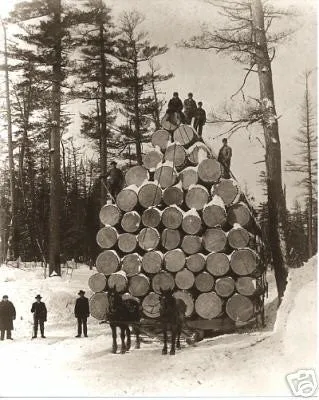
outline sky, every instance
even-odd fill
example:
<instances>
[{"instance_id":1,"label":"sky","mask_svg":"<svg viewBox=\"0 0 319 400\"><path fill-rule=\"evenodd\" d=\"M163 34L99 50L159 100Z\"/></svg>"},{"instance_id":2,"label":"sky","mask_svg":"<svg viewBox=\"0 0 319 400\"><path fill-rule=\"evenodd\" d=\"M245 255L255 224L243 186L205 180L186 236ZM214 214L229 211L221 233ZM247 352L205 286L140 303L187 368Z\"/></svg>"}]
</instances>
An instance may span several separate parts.
<instances>
[{"instance_id":1,"label":"sky","mask_svg":"<svg viewBox=\"0 0 319 400\"><path fill-rule=\"evenodd\" d=\"M159 45L165 44L171 49L164 55L157 58L156 62L161 65L163 73L172 71L174 78L161 85L167 100L171 97L173 91L178 91L182 99L186 98L188 92L193 92L195 101L201 101L208 114L213 110L218 110L241 85L245 72L242 65L234 63L228 56L218 55L213 51L203 51L192 49L184 49L175 45L182 40L187 39L200 32L201 25L205 24L212 30L217 26L220 20L215 8L205 0L104 0L112 8L115 19L124 11L135 9L146 15L142 26L143 30L148 31L150 40ZM297 133L300 122L300 106L303 100L304 89L302 74L306 69L314 70L310 88L315 99L316 89L317 42L316 23L316 0L276 0L276 7L292 9L296 15L276 24L275 29L294 29L294 34L286 41L278 46L275 59L272 65L277 113L280 117L279 128L282 150L283 180L287 190L287 204L289 208L293 205L295 198L300 195L300 187L295 186L296 177L283 171L286 160L293 159L298 149L293 139ZM263 149L256 137L243 130L231 136L229 143L233 150L232 167L235 176L244 187L245 183L257 200L262 199L262 188L257 184L260 171L265 169L264 163L259 163L264 158ZM226 128L212 124L207 124L204 129L204 138L210 142L216 153L221 145L221 134ZM246 96L259 97L257 75L253 74L247 82ZM17 1L8 0L0 5L0 12L4 17ZM71 130L73 135L78 138L79 117ZM84 105L72 106L72 110L83 109Z\"/></svg>"}]
</instances>

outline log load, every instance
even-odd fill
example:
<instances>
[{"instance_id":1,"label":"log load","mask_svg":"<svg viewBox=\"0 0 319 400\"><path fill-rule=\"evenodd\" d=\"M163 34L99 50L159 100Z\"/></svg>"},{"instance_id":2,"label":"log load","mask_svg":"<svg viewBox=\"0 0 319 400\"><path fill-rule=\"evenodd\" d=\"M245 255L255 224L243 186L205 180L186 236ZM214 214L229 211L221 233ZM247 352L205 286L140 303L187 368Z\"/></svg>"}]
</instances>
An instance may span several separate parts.
<instances>
[{"instance_id":1,"label":"log load","mask_svg":"<svg viewBox=\"0 0 319 400\"><path fill-rule=\"evenodd\" d=\"M121 251L125 253L129 253L133 252L136 248L137 244L137 239L135 235L130 233L122 233L124 234L120 234L118 240L118 247Z\"/></svg>"},{"instance_id":2,"label":"log load","mask_svg":"<svg viewBox=\"0 0 319 400\"><path fill-rule=\"evenodd\" d=\"M150 207L145 210L144 211L142 215L142 223L145 227L149 227L156 228L160 224L162 215L162 211L155 207Z\"/></svg>"},{"instance_id":3,"label":"log load","mask_svg":"<svg viewBox=\"0 0 319 400\"><path fill-rule=\"evenodd\" d=\"M140 187L138 194L138 199L139 203L143 208L147 208L157 206L159 205L162 199L162 191L158 184L157 184L153 182L147 182Z\"/></svg>"},{"instance_id":4,"label":"log load","mask_svg":"<svg viewBox=\"0 0 319 400\"><path fill-rule=\"evenodd\" d=\"M141 256L137 253L126 254L122 259L122 263L121 270L125 272L127 277L130 277L139 274L141 271L142 263Z\"/></svg>"},{"instance_id":5,"label":"log load","mask_svg":"<svg viewBox=\"0 0 319 400\"><path fill-rule=\"evenodd\" d=\"M223 278L218 278L215 283L215 290L217 294L221 297L228 297L232 295L235 289L235 283L232 277L221 277Z\"/></svg>"},{"instance_id":6,"label":"log load","mask_svg":"<svg viewBox=\"0 0 319 400\"><path fill-rule=\"evenodd\" d=\"M254 307L253 303L249 298L244 296L240 294L235 294L227 300L226 307L226 313L233 321L238 322L244 322L249 321L253 317L254 313Z\"/></svg>"},{"instance_id":7,"label":"log load","mask_svg":"<svg viewBox=\"0 0 319 400\"><path fill-rule=\"evenodd\" d=\"M237 292L242 295L247 296L251 296L255 294L256 290L256 279L255 279L251 277L243 276L245 277L240 277L237 279L235 284Z\"/></svg>"},{"instance_id":8,"label":"log load","mask_svg":"<svg viewBox=\"0 0 319 400\"><path fill-rule=\"evenodd\" d=\"M213 288L215 282L214 278L210 273L206 272L202 272L197 275L195 279L195 286L199 292L210 292Z\"/></svg>"},{"instance_id":9,"label":"log load","mask_svg":"<svg viewBox=\"0 0 319 400\"><path fill-rule=\"evenodd\" d=\"M146 274L155 274L159 272L160 272L163 262L163 253L159 251L153 250L155 251L149 251L143 255L142 262L142 268Z\"/></svg>"},{"instance_id":10,"label":"log load","mask_svg":"<svg viewBox=\"0 0 319 400\"><path fill-rule=\"evenodd\" d=\"M120 210L124 211L125 212L132 211L136 206L138 202L138 197L137 195L138 191L138 187L135 185L130 185L119 192L116 198L116 203Z\"/></svg>"},{"instance_id":11,"label":"log load","mask_svg":"<svg viewBox=\"0 0 319 400\"><path fill-rule=\"evenodd\" d=\"M167 148L165 152L165 161L169 161L172 162L175 167L178 168L182 167L185 163L186 159L186 152L183 146L179 144L175 143L172 143L167 146Z\"/></svg>"},{"instance_id":12,"label":"log load","mask_svg":"<svg viewBox=\"0 0 319 400\"><path fill-rule=\"evenodd\" d=\"M90 298L89 303L90 315L98 320L105 320L107 316L107 314L109 307L109 303L107 293L103 292L104 293L96 293Z\"/></svg>"},{"instance_id":13,"label":"log load","mask_svg":"<svg viewBox=\"0 0 319 400\"><path fill-rule=\"evenodd\" d=\"M159 147L157 146L152 150L148 152L149 153L143 155L143 164L145 167L146 168L151 171L154 171L158 164L162 162L163 160L163 155Z\"/></svg>"},{"instance_id":14,"label":"log load","mask_svg":"<svg viewBox=\"0 0 319 400\"><path fill-rule=\"evenodd\" d=\"M221 176L221 167L219 162L215 159L205 159L199 163L198 168L198 175L201 181L205 183L217 183L219 180Z\"/></svg>"},{"instance_id":15,"label":"log load","mask_svg":"<svg viewBox=\"0 0 319 400\"><path fill-rule=\"evenodd\" d=\"M165 189L166 188L175 184L177 179L177 173L174 167L172 162L166 161L167 162L163 163L155 169L154 177L154 181L157 181L161 188Z\"/></svg>"},{"instance_id":16,"label":"log load","mask_svg":"<svg viewBox=\"0 0 319 400\"><path fill-rule=\"evenodd\" d=\"M194 208L184 213L183 217L182 226L183 231L187 234L194 235L198 234L201 231L202 227L202 221L200 216L197 211Z\"/></svg>"},{"instance_id":17,"label":"log load","mask_svg":"<svg viewBox=\"0 0 319 400\"><path fill-rule=\"evenodd\" d=\"M149 292L145 297L142 302L142 308L143 312L147 317L152 318L158 318L160 315L160 298L159 294L153 292Z\"/></svg>"},{"instance_id":18,"label":"log load","mask_svg":"<svg viewBox=\"0 0 319 400\"><path fill-rule=\"evenodd\" d=\"M192 296L189 292L182 290L178 290L172 295L177 299L179 299L185 302L186 308L185 316L188 317L189 317L193 314L194 310L194 301Z\"/></svg>"},{"instance_id":19,"label":"log load","mask_svg":"<svg viewBox=\"0 0 319 400\"><path fill-rule=\"evenodd\" d=\"M248 207L245 203L241 202L240 202L229 207L227 216L227 220L229 224L233 226L233 225L238 224L243 227L245 227L249 223L251 219L251 215L250 211Z\"/></svg>"},{"instance_id":20,"label":"log load","mask_svg":"<svg viewBox=\"0 0 319 400\"><path fill-rule=\"evenodd\" d=\"M153 133L151 141L153 146L155 147L158 146L161 150L165 150L167 146L170 141L170 134L167 130L163 129L160 129Z\"/></svg>"},{"instance_id":21,"label":"log load","mask_svg":"<svg viewBox=\"0 0 319 400\"><path fill-rule=\"evenodd\" d=\"M207 229L203 236L203 244L205 249L209 252L219 252L224 250L227 242L227 237L225 233L222 229L216 228L209 228L211 229Z\"/></svg>"},{"instance_id":22,"label":"log load","mask_svg":"<svg viewBox=\"0 0 319 400\"><path fill-rule=\"evenodd\" d=\"M127 288L128 284L128 280L125 272L123 271L119 271L114 273L113 273L109 276L108 281L108 285L110 289L114 289L115 291L120 293L124 292Z\"/></svg>"},{"instance_id":23,"label":"log load","mask_svg":"<svg viewBox=\"0 0 319 400\"><path fill-rule=\"evenodd\" d=\"M139 247L145 251L148 251L156 249L160 241L160 237L159 233L156 228L147 227L142 229L138 235L138 241Z\"/></svg>"},{"instance_id":24,"label":"log load","mask_svg":"<svg viewBox=\"0 0 319 400\"><path fill-rule=\"evenodd\" d=\"M162 214L162 222L163 224L166 228L175 229L179 228L182 223L183 219L183 211L178 207L174 205L173 206L169 206L165 208Z\"/></svg>"},{"instance_id":25,"label":"log load","mask_svg":"<svg viewBox=\"0 0 319 400\"><path fill-rule=\"evenodd\" d=\"M209 194L207 190L204 186L196 184L197 185L194 185L189 188L185 197L185 202L186 204L189 209L202 210L207 203L209 199Z\"/></svg>"},{"instance_id":26,"label":"log load","mask_svg":"<svg viewBox=\"0 0 319 400\"><path fill-rule=\"evenodd\" d=\"M102 273L107 276L117 271L119 267L120 262L120 258L114 250L106 250L101 253L98 256L96 260L96 265L97 271Z\"/></svg>"},{"instance_id":27,"label":"log load","mask_svg":"<svg viewBox=\"0 0 319 400\"><path fill-rule=\"evenodd\" d=\"M216 293L212 292L207 292L209 293L201 293L197 298L195 302L195 309L197 314L201 317L209 320L217 317L221 314L222 310L222 301L218 295Z\"/></svg>"},{"instance_id":28,"label":"log load","mask_svg":"<svg viewBox=\"0 0 319 400\"><path fill-rule=\"evenodd\" d=\"M138 187L142 185L145 180L146 182L149 178L149 174L148 170L144 167L139 165L132 167L126 172L125 177L126 186L135 185Z\"/></svg>"},{"instance_id":29,"label":"log load","mask_svg":"<svg viewBox=\"0 0 319 400\"><path fill-rule=\"evenodd\" d=\"M181 270L184 267L186 259L184 252L180 249L174 249L167 252L164 257L164 262L166 270L170 272L177 272Z\"/></svg>"},{"instance_id":30,"label":"log load","mask_svg":"<svg viewBox=\"0 0 319 400\"><path fill-rule=\"evenodd\" d=\"M89 279L88 284L89 288L94 292L103 292L106 288L107 284L107 280L104 274L102 273L96 273L92 275L91 275Z\"/></svg>"},{"instance_id":31,"label":"log load","mask_svg":"<svg viewBox=\"0 0 319 400\"><path fill-rule=\"evenodd\" d=\"M144 296L149 292L150 286L150 282L149 278L145 275L141 273L139 274L134 276L130 278L129 279L129 285L128 290L131 295L139 297L140 296Z\"/></svg>"},{"instance_id":32,"label":"log load","mask_svg":"<svg viewBox=\"0 0 319 400\"><path fill-rule=\"evenodd\" d=\"M204 206L203 211L203 220L207 227L214 228L212 227L223 226L226 222L226 217L227 219L226 211L223 200L218 196L214 196L211 201Z\"/></svg>"},{"instance_id":33,"label":"log load","mask_svg":"<svg viewBox=\"0 0 319 400\"><path fill-rule=\"evenodd\" d=\"M118 238L118 234L116 229L114 227L110 226L105 226L98 231L96 238L97 243L101 248L105 249L109 249L113 247L114 247L117 242Z\"/></svg>"},{"instance_id":34,"label":"log load","mask_svg":"<svg viewBox=\"0 0 319 400\"><path fill-rule=\"evenodd\" d=\"M191 255L186 258L186 266L191 272L196 273L200 272L201 271L205 268L206 258L207 257L203 254L199 253L196 253Z\"/></svg>"},{"instance_id":35,"label":"log load","mask_svg":"<svg viewBox=\"0 0 319 400\"><path fill-rule=\"evenodd\" d=\"M230 264L231 268L237 275L241 276L250 275L256 270L258 262L258 258L256 253L252 250L248 248L244 249L239 249L234 251L231 255L230 260Z\"/></svg>"},{"instance_id":36,"label":"log load","mask_svg":"<svg viewBox=\"0 0 319 400\"><path fill-rule=\"evenodd\" d=\"M117 205L113 204L105 204L101 209L99 214L99 218L102 224L107 225L113 226L117 225L120 221L121 215L122 214L120 210Z\"/></svg>"},{"instance_id":37,"label":"log load","mask_svg":"<svg viewBox=\"0 0 319 400\"><path fill-rule=\"evenodd\" d=\"M181 181L175 185L167 188L163 191L163 199L164 203L168 206L172 205L176 205L180 206L183 203L184 199L184 195Z\"/></svg>"},{"instance_id":38,"label":"log load","mask_svg":"<svg viewBox=\"0 0 319 400\"><path fill-rule=\"evenodd\" d=\"M164 291L173 290L175 286L174 276L170 273L165 271L161 271L153 277L152 282L152 287L155 293L161 294Z\"/></svg>"},{"instance_id":39,"label":"log load","mask_svg":"<svg viewBox=\"0 0 319 400\"><path fill-rule=\"evenodd\" d=\"M175 283L178 288L184 290L189 289L193 286L195 281L195 277L193 273L189 270L185 268L181 269L183 270L177 272L175 276Z\"/></svg>"},{"instance_id":40,"label":"log load","mask_svg":"<svg viewBox=\"0 0 319 400\"><path fill-rule=\"evenodd\" d=\"M129 232L127 233L132 233L136 232L139 228L141 222L141 218L138 212L134 211L131 211L124 214L121 221L121 225L124 231Z\"/></svg>"},{"instance_id":41,"label":"log load","mask_svg":"<svg viewBox=\"0 0 319 400\"><path fill-rule=\"evenodd\" d=\"M240 190L238 185L237 182L232 179L227 179L221 178L219 182L213 186L211 190L212 192L212 196L217 195L222 198L223 202L224 202L225 206L229 206L238 202L240 195Z\"/></svg>"},{"instance_id":42,"label":"log load","mask_svg":"<svg viewBox=\"0 0 319 400\"><path fill-rule=\"evenodd\" d=\"M209 273L216 277L219 277L225 275L229 272L230 268L230 263L229 259L226 254L222 253L211 253L207 256L206 263L206 268Z\"/></svg>"},{"instance_id":43,"label":"log load","mask_svg":"<svg viewBox=\"0 0 319 400\"><path fill-rule=\"evenodd\" d=\"M193 167L188 167L184 169L179 173L179 178L182 185L182 188L185 190L189 189L192 185L196 185L198 182L198 175L197 168Z\"/></svg>"},{"instance_id":44,"label":"log load","mask_svg":"<svg viewBox=\"0 0 319 400\"><path fill-rule=\"evenodd\" d=\"M163 231L161 239L162 246L167 250L171 250L176 248L179 246L181 239L180 231L167 228L166 227Z\"/></svg>"},{"instance_id":45,"label":"log load","mask_svg":"<svg viewBox=\"0 0 319 400\"><path fill-rule=\"evenodd\" d=\"M229 244L233 249L237 249L244 248L248 246L252 236L248 231L237 224L235 224L235 225L227 234L227 239Z\"/></svg>"}]
</instances>

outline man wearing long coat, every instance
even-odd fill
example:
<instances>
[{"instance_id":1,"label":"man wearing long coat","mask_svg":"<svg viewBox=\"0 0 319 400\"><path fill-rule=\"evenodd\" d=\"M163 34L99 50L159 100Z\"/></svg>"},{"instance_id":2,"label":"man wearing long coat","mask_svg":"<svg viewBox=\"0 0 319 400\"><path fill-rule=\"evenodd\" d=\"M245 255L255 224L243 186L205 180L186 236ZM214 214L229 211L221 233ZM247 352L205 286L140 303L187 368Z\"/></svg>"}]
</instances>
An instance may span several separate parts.
<instances>
[{"instance_id":1,"label":"man wearing long coat","mask_svg":"<svg viewBox=\"0 0 319 400\"><path fill-rule=\"evenodd\" d=\"M34 321L34 334L31 339L33 339L37 337L38 327L40 324L40 330L42 339L43 338L45 338L44 333L44 323L47 319L47 311L46 306L44 302L41 302L42 297L38 294L35 298L37 301L32 304L31 312L33 313Z\"/></svg>"},{"instance_id":2,"label":"man wearing long coat","mask_svg":"<svg viewBox=\"0 0 319 400\"><path fill-rule=\"evenodd\" d=\"M75 337L81 337L82 333L82 326L83 328L83 333L86 338L87 336L87 318L88 318L90 314L89 309L89 304L88 300L85 296L84 297L85 293L82 289L78 293L79 297L76 301L74 312L76 319L77 317L78 327L78 333Z\"/></svg>"},{"instance_id":3,"label":"man wearing long coat","mask_svg":"<svg viewBox=\"0 0 319 400\"><path fill-rule=\"evenodd\" d=\"M4 340L5 332L6 330L6 335L7 339L13 340L11 336L11 332L13 329L13 320L15 320L16 316L16 311L14 306L12 302L8 300L8 296L4 295L1 302L0 303L0 322L1 340Z\"/></svg>"}]
</instances>

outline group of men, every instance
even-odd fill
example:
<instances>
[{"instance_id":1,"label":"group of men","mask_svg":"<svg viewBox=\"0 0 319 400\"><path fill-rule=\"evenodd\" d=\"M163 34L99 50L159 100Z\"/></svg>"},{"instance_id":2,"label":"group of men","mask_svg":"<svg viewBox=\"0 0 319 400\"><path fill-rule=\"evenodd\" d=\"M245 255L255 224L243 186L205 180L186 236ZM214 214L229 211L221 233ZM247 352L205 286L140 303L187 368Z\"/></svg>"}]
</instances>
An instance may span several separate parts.
<instances>
[{"instance_id":1,"label":"group of men","mask_svg":"<svg viewBox=\"0 0 319 400\"><path fill-rule=\"evenodd\" d=\"M189 92L187 100L185 98L184 105L179 97L178 92L173 92L173 98L169 101L167 111L168 117L171 122L173 122L173 117L174 113L178 113L180 117L182 123L186 123L190 126L194 117L193 127L201 138L203 127L206 122L206 113L202 106L203 104L200 100L197 104L193 98L193 94Z\"/></svg>"},{"instance_id":2,"label":"group of men","mask_svg":"<svg viewBox=\"0 0 319 400\"><path fill-rule=\"evenodd\" d=\"M0 304L0 331L1 333L0 340L3 341L6 333L6 339L13 340L11 331L13 330L13 322L16 317L16 311L13 303L9 300L7 295L4 295ZM87 319L90 315L89 308L89 303L84 291L80 290L78 293L79 297L76 301L74 312L77 321L78 329L76 337L81 337L83 330L84 337L87 337ZM44 334L44 324L47 320L47 309L45 303L41 301L41 295L35 296L36 302L32 303L31 311L33 314L33 332L32 339L37 338L38 328L40 327L41 338L46 338Z\"/></svg>"}]
</instances>

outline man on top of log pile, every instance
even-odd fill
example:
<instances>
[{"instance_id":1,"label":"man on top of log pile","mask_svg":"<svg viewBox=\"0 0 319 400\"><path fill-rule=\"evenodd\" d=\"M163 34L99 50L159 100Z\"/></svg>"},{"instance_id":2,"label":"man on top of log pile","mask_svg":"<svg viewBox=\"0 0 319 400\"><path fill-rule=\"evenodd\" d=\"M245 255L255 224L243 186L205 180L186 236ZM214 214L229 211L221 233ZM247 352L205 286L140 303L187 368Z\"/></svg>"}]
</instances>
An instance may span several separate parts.
<instances>
[{"instance_id":1,"label":"man on top of log pile","mask_svg":"<svg viewBox=\"0 0 319 400\"><path fill-rule=\"evenodd\" d=\"M191 126L192 118L196 116L195 115L196 113L197 107L196 103L193 98L193 94L189 92L188 97L188 98L184 100L184 105L185 123Z\"/></svg>"},{"instance_id":2,"label":"man on top of log pile","mask_svg":"<svg viewBox=\"0 0 319 400\"><path fill-rule=\"evenodd\" d=\"M198 102L198 106L195 113L194 128L198 134L201 139L202 136L202 129L206 122L206 113L204 109L202 107L203 102Z\"/></svg>"},{"instance_id":3,"label":"man on top of log pile","mask_svg":"<svg viewBox=\"0 0 319 400\"><path fill-rule=\"evenodd\" d=\"M124 185L124 176L122 172L118 167L117 169L117 164L114 160L111 163L111 168L107 174L106 176L108 185L108 188L113 198L115 199L117 195L122 189Z\"/></svg>"},{"instance_id":4,"label":"man on top of log pile","mask_svg":"<svg viewBox=\"0 0 319 400\"><path fill-rule=\"evenodd\" d=\"M172 124L176 124L176 122L174 119L174 113L178 113L180 117L181 122L184 123L185 121L185 116L183 112L182 113L183 108L183 104L179 97L178 92L174 92L173 94L173 98L170 99L166 113L168 114L168 121L172 123Z\"/></svg>"},{"instance_id":5,"label":"man on top of log pile","mask_svg":"<svg viewBox=\"0 0 319 400\"><path fill-rule=\"evenodd\" d=\"M223 145L220 150L218 156L218 161L222 164L223 170L223 177L228 180L231 176L230 175L230 166L232 154L232 150L230 146L228 146L226 137L222 140L223 144Z\"/></svg>"}]
</instances>

